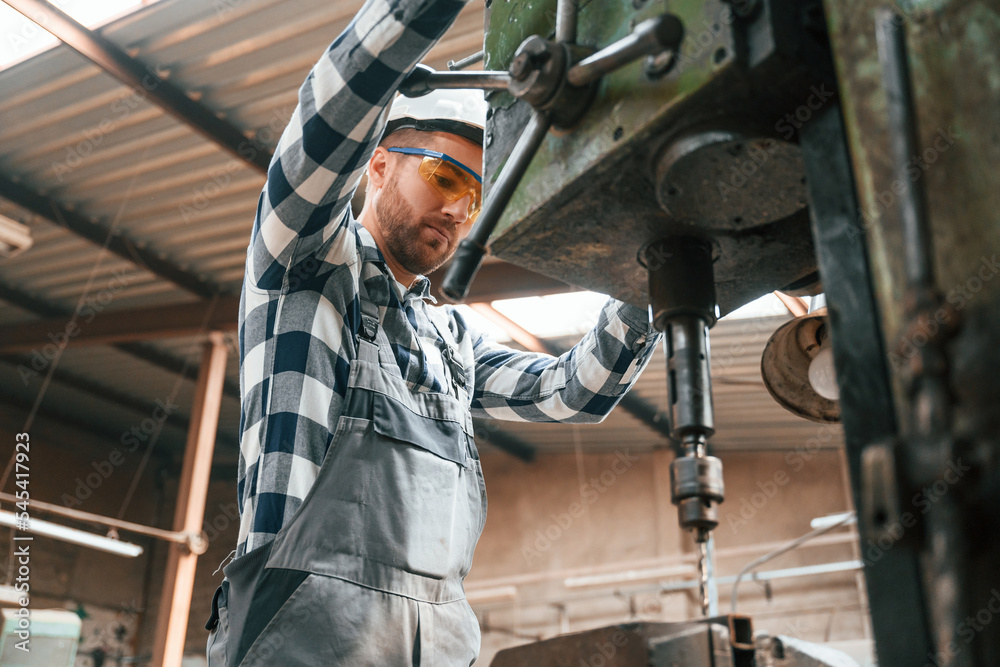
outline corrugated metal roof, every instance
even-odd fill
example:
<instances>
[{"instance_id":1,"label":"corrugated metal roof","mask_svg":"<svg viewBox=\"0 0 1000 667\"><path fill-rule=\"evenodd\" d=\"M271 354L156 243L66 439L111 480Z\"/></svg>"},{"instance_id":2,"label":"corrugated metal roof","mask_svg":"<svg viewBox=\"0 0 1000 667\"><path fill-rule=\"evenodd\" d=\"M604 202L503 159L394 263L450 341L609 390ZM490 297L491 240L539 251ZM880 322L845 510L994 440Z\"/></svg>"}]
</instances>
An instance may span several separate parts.
<instances>
[{"instance_id":1,"label":"corrugated metal roof","mask_svg":"<svg viewBox=\"0 0 1000 667\"><path fill-rule=\"evenodd\" d=\"M0 72L0 118L0 173L109 229L119 230L135 242L227 292L238 292L255 206L264 177L147 101L143 92L129 88L63 45ZM221 0L211 3L188 0L164 0L102 27L100 33L271 149L294 109L298 88L312 64L362 5L358 0L346 2ZM34 310L7 302L0 311L0 326L29 321L45 313L81 310L80 325L89 313L198 301L196 296L41 217L0 198L0 213L30 225L36 245L19 257L0 262L0 279ZM173 373L114 347L70 347L59 357L57 381L47 386L44 403L115 432L144 417L90 391L58 382L60 376L80 377L121 394L152 401L176 394L187 411L193 386ZM483 8L470 6L428 60L438 67L478 49L482 43ZM41 374L21 383L18 364L32 360L31 353L8 358L0 368L9 396L32 404L52 363L45 355L48 340L38 341ZM188 338L148 343L146 347L195 367L201 359L201 339ZM239 402L227 395L220 416L220 433L235 439L238 428ZM232 352L226 373L231 387L238 384L238 359ZM170 445L183 446L183 433L164 433Z\"/></svg>"},{"instance_id":2,"label":"corrugated metal roof","mask_svg":"<svg viewBox=\"0 0 1000 667\"><path fill-rule=\"evenodd\" d=\"M65 208L129 237L139 247L154 252L225 292L236 293L242 277L247 243L263 175L174 119L67 47L59 46L0 73L0 172L36 192L49 196ZM102 27L101 33L258 141L272 148L295 106L297 90L311 65L360 8L359 0L332 3L313 0L164 0ZM36 246L17 258L0 261L0 282L35 301L36 311L89 309L109 312L198 300L189 292L0 197L0 212L31 226ZM797 446L815 434L818 425L790 416L769 398L759 382L760 349L780 319L719 322L712 336L718 429L714 447L748 449ZM173 373L114 347L69 347L58 361L62 371L148 402L177 393L188 410L192 385ZM662 437L620 409L598 427L504 424L503 429L548 451L628 441L647 447L663 445ZM55 382L48 389L44 401L69 414L119 432L143 416L92 393ZM471 2L426 61L437 68L478 50L482 46L483 4ZM665 368L660 351L635 390L662 409L665 402ZM201 360L201 338L149 342L147 347L195 366ZM40 387L34 380L24 384L10 359L0 369L9 396L32 402ZM237 437L239 405L228 395L224 398L219 432L230 438ZM7 303L0 310L0 326L38 318L30 310ZM236 352L231 353L227 371L230 387L238 383ZM172 432L164 436L172 447L183 446L183 433Z\"/></svg>"},{"instance_id":3,"label":"corrugated metal roof","mask_svg":"<svg viewBox=\"0 0 1000 667\"><path fill-rule=\"evenodd\" d=\"M18 181L109 228L121 230L133 240L229 292L238 291L256 202L264 177L148 102L143 93L127 87L62 45L0 73L0 86L6 92L0 107L4 122L0 128L0 169ZM105 26L101 33L272 150L296 103L298 89L310 67L360 7L361 2L325 3L301 1L220 1L210 4L188 0L165 0ZM66 302L80 297L99 255L95 246L43 220L3 203L0 212L30 224L38 246L21 257L3 263L2 276L12 285ZM483 9L470 6L428 61L439 66L478 49L482 42ZM185 292L149 275L137 275L116 296L118 309L140 298L146 305L184 300ZM124 266L118 260L103 260L95 280L98 285Z\"/></svg>"}]
</instances>

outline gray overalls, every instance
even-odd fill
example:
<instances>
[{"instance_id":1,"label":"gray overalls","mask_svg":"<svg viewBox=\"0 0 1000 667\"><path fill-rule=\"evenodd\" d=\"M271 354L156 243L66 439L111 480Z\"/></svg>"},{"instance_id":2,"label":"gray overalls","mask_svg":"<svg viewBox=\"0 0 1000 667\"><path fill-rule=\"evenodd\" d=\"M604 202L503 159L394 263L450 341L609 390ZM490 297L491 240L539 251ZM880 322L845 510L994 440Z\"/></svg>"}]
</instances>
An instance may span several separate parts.
<instances>
[{"instance_id":1,"label":"gray overalls","mask_svg":"<svg viewBox=\"0 0 1000 667\"><path fill-rule=\"evenodd\" d=\"M452 351L447 360L453 380L450 393L411 392L400 373L379 320L378 302L389 280L374 264L363 262L359 289L362 314L357 358L352 364L342 417L315 482L295 514L271 542L254 549L224 568L225 580L215 593L208 645L209 667L304 666L470 665L477 658L480 641L479 623L464 597L463 580L471 567L473 552L486 518L486 493L469 411L468 380L455 339L448 328L436 327ZM467 344L461 354L472 354Z\"/></svg>"}]
</instances>

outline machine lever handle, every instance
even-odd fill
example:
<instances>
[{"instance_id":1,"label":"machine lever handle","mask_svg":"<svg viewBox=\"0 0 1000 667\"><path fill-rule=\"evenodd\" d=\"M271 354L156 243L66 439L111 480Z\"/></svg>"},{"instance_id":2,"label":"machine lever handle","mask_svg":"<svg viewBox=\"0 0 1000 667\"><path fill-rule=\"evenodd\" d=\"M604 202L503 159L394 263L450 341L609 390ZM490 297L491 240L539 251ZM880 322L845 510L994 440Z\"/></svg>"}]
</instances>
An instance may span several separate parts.
<instances>
[{"instance_id":1,"label":"machine lever handle","mask_svg":"<svg viewBox=\"0 0 1000 667\"><path fill-rule=\"evenodd\" d=\"M578 62L569 69L566 76L571 85L580 87L588 85L608 73L626 65L645 55L653 55L666 51L676 51L679 47L684 35L683 23L674 14L665 14L645 21L637 25L632 33Z\"/></svg>"},{"instance_id":2,"label":"machine lever handle","mask_svg":"<svg viewBox=\"0 0 1000 667\"><path fill-rule=\"evenodd\" d=\"M400 85L399 92L407 97L419 97L427 94L436 89L463 89L506 90L511 80L509 73L505 71L450 71L446 72L438 71L424 64L418 64L406 77Z\"/></svg>"},{"instance_id":3,"label":"machine lever handle","mask_svg":"<svg viewBox=\"0 0 1000 667\"><path fill-rule=\"evenodd\" d=\"M469 287L487 251L487 243L513 193L546 135L551 124L549 117L542 112L534 111L526 127L520 136L498 178L485 201L483 208L468 237L461 242L443 280L441 291L452 302L462 302L468 293Z\"/></svg>"}]
</instances>

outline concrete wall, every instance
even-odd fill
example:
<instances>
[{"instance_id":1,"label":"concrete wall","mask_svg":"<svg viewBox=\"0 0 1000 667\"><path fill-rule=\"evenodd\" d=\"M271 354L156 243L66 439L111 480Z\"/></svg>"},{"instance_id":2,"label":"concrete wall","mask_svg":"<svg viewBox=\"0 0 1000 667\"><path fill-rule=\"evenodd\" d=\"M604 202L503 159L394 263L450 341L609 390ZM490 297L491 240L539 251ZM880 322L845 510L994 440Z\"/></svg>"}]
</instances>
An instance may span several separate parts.
<instances>
[{"instance_id":1,"label":"concrete wall","mask_svg":"<svg viewBox=\"0 0 1000 667\"><path fill-rule=\"evenodd\" d=\"M145 552L137 558L127 558L37 535L31 542L30 609L60 608L76 611L83 619L82 639L76 667L88 667L94 663L90 654L97 647L110 656L151 656L168 546L165 542L120 530L120 539L143 546ZM102 439L67 430L49 420L30 429L30 498L110 517L117 517L141 464L142 451L128 452ZM195 655L203 655L207 634L204 628L215 588L223 576L211 574L235 546L238 532L235 480L212 481L206 505L204 529L209 539L209 550L200 557L192 603L186 650ZM136 481L136 489L122 518L142 525L170 529L176 504L177 478L169 476L161 461L154 456ZM31 508L30 516L105 535L107 530ZM19 427L0 429L0 465L5 465L13 450L14 435ZM0 581L6 573L9 549L0 550ZM9 493L16 490L12 476L4 490ZM5 544L10 531L0 529ZM6 511L12 509L8 503L0 503Z\"/></svg>"},{"instance_id":2,"label":"concrete wall","mask_svg":"<svg viewBox=\"0 0 1000 667\"><path fill-rule=\"evenodd\" d=\"M89 653L99 647L109 655L133 655L139 647L139 631L150 619L147 591L156 578L151 565L155 540L121 531L120 539L143 546L145 552L137 558L128 558L40 536L30 541L30 609L60 608L76 611L83 618L82 639L77 666L92 665ZM62 429L52 422L30 429L29 489L31 498L106 516L118 517L127 493L139 468L141 455L118 453L103 440ZM137 490L121 519L146 525L161 525L163 517L163 486L155 460L138 478ZM108 530L53 515L28 506L31 517L101 534ZM18 429L0 429L0 458L5 466L13 450L14 436ZM0 572L6 573L10 553L5 547L0 554ZM3 490L10 493L16 490L13 476ZM2 528L3 542L8 545L10 531ZM8 511L12 509L10 503L0 503Z\"/></svg>"},{"instance_id":3,"label":"concrete wall","mask_svg":"<svg viewBox=\"0 0 1000 667\"><path fill-rule=\"evenodd\" d=\"M465 583L484 630L481 664L488 664L496 650L538 638L630 620L682 621L701 615L694 591L659 594L659 583L676 584L693 578L694 541L679 529L669 495L669 450L639 453L624 446L610 453L544 456L529 464L498 453L483 457L490 507L485 531L477 549L475 565ZM732 454L723 455L728 500L721 506L722 523L715 533L718 576L735 575L743 565L781 543L808 532L811 518L850 509L840 451L834 450ZM855 639L867 636L867 619L856 573L847 572L771 582L769 598L760 584L742 583L739 611L753 615L756 628L816 641ZM792 552L760 568L766 570L854 560L855 550L843 528L815 545ZM661 570L659 577L600 584L595 575L620 575ZM731 585L722 585L720 613L727 613Z\"/></svg>"}]
</instances>

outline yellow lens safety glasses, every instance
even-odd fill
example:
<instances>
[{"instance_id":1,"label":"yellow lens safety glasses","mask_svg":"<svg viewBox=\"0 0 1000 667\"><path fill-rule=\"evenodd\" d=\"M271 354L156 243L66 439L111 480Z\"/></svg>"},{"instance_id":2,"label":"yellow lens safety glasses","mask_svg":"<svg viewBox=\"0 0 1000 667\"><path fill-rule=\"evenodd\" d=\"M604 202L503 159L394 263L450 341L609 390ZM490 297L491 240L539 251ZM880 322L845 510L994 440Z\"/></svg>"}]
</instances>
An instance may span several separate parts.
<instances>
[{"instance_id":1,"label":"yellow lens safety glasses","mask_svg":"<svg viewBox=\"0 0 1000 667\"><path fill-rule=\"evenodd\" d=\"M428 149L397 147L386 149L390 152L419 156L423 158L418 168L418 172L436 192L440 194L446 201L455 202L469 195L470 199L467 222L473 223L480 212L482 201L481 178L475 171L446 154Z\"/></svg>"}]
</instances>

